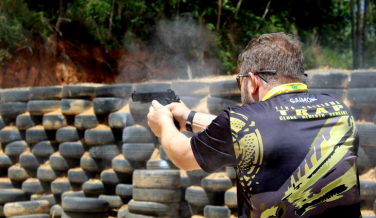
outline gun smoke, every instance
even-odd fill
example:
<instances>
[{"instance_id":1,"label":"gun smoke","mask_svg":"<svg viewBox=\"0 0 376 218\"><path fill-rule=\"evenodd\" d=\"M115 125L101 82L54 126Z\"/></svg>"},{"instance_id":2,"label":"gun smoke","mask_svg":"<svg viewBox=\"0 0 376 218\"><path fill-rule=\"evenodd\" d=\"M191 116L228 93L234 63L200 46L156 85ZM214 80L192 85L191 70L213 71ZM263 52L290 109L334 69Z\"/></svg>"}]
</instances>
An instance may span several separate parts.
<instances>
[{"instance_id":1,"label":"gun smoke","mask_svg":"<svg viewBox=\"0 0 376 218\"><path fill-rule=\"evenodd\" d=\"M177 17L172 20L162 19L156 25L149 43L145 43L137 42L130 33L126 34L124 41L124 48L131 53L123 57L123 61L124 65L119 67L119 76L116 82L120 83L123 81L144 81L152 79L188 79L213 75L219 75L224 69L218 54L216 43L219 41L215 34L209 30L205 24L200 24L192 18L184 17Z\"/></svg>"}]
</instances>

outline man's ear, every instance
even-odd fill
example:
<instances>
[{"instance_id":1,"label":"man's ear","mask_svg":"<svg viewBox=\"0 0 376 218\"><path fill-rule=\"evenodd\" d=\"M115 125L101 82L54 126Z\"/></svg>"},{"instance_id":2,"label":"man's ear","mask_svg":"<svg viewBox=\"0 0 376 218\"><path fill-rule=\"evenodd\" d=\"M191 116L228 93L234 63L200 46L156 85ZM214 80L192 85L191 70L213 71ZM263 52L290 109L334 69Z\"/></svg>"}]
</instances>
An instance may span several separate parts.
<instances>
[{"instance_id":1,"label":"man's ear","mask_svg":"<svg viewBox=\"0 0 376 218\"><path fill-rule=\"evenodd\" d=\"M250 72L249 71L248 76L250 81L252 85L251 89L250 90L251 94L255 94L259 88L260 84L260 80L259 77Z\"/></svg>"}]
</instances>

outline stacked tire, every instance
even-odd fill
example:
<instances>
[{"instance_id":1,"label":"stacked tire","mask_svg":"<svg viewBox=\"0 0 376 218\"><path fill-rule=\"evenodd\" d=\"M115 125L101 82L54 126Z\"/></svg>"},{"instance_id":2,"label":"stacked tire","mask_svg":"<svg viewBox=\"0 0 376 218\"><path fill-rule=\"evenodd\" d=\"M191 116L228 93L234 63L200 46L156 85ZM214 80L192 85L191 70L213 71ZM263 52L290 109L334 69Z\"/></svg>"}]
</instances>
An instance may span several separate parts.
<instances>
[{"instance_id":1,"label":"stacked tire","mask_svg":"<svg viewBox=\"0 0 376 218\"><path fill-rule=\"evenodd\" d=\"M172 217L179 217L179 212L181 197L181 192L180 188L181 184L180 174L180 170L143 170L139 169L134 171L133 176L133 199L128 204L128 208L129 212L127 217L137 217L137 215L141 215L159 217L163 216Z\"/></svg>"},{"instance_id":2,"label":"stacked tire","mask_svg":"<svg viewBox=\"0 0 376 218\"><path fill-rule=\"evenodd\" d=\"M324 71L319 71L317 72L308 72L307 85L308 87L310 92L317 93L328 94L336 97L343 101L345 101L347 96L347 90L349 78L349 73Z\"/></svg>"}]
</instances>

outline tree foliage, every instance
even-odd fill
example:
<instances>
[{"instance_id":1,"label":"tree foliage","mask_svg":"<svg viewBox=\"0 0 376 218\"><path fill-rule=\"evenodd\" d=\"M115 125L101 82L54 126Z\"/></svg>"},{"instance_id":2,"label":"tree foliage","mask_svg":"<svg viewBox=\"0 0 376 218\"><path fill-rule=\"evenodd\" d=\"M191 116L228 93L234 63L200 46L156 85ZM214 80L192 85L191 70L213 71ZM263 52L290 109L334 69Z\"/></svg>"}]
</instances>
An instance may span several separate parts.
<instances>
[{"instance_id":1,"label":"tree foliage","mask_svg":"<svg viewBox=\"0 0 376 218\"><path fill-rule=\"evenodd\" d=\"M351 27L351 0L287 0L283 1L269 0L264 1L224 0L205 1L195 0L52 0L1 0L0 5L0 61L11 57L12 53L25 46L29 46L28 42L33 41L43 42L52 35L75 44L91 44L102 47L107 51L115 49L128 49L140 46L155 46L157 41L165 45L164 49L172 55L183 55L193 63L204 62L218 58L222 64L221 73L231 72L235 70L237 56L251 38L264 33L283 31L301 39L305 45L304 50L306 57L306 68L332 67L353 68L352 54L353 55ZM356 0L362 3L369 2L367 21L363 33L367 36L365 40L363 67L375 67L371 60L376 46L375 36L376 10L376 0ZM170 34L171 38L165 39L160 34L164 32ZM170 25L175 25L176 30L171 30ZM186 25L180 21L189 21ZM184 47L180 41L185 41ZM362 16L367 13L362 12Z\"/></svg>"}]
</instances>

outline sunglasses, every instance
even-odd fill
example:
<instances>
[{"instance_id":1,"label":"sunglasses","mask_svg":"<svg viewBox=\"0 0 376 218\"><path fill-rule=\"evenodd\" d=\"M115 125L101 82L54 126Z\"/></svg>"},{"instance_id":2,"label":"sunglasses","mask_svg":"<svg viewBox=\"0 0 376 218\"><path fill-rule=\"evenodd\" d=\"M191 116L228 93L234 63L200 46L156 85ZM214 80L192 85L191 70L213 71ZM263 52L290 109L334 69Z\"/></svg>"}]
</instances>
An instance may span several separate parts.
<instances>
[{"instance_id":1,"label":"sunglasses","mask_svg":"<svg viewBox=\"0 0 376 218\"><path fill-rule=\"evenodd\" d=\"M272 73L274 74L278 71L274 70L264 70L256 72L255 71L254 75L258 75L260 78L261 79L267 83L268 83L268 82L265 77L260 74L261 73ZM240 91L241 89L242 81L243 79L241 78L246 77L248 77L248 74L238 74L236 78L237 84Z\"/></svg>"}]
</instances>

